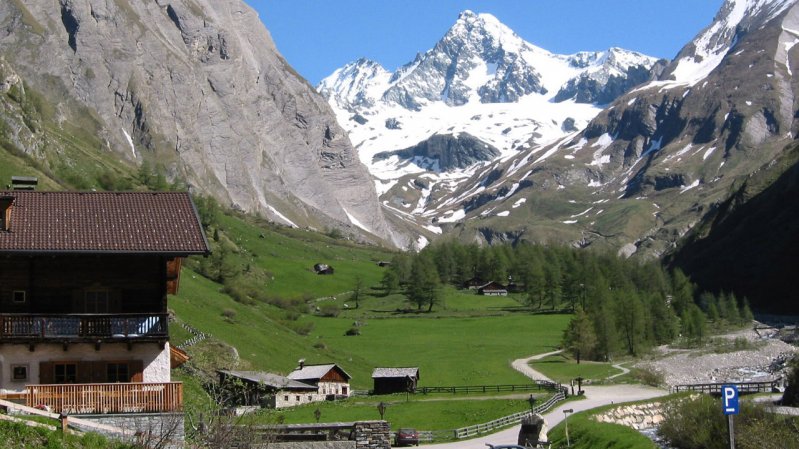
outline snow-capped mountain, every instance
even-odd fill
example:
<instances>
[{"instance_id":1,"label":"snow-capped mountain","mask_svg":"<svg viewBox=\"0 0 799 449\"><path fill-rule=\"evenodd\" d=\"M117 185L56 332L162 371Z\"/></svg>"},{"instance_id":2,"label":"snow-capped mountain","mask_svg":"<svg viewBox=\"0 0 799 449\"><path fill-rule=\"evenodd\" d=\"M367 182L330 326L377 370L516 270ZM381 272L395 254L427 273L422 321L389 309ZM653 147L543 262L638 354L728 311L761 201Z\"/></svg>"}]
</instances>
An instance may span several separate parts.
<instances>
[{"instance_id":1,"label":"snow-capped mountain","mask_svg":"<svg viewBox=\"0 0 799 449\"><path fill-rule=\"evenodd\" d=\"M712 229L719 206L728 202L732 191L742 196L732 203L736 205L758 192L749 185L754 176L773 180L789 165L799 127L796 111L799 103L799 80L793 75L799 67L799 6L796 0L727 0L712 23L683 48L676 59L664 67L658 78L637 87L615 100L580 131L544 145L533 144L514 155L475 170L473 176L444 196L421 190L430 218L437 218L437 224L456 221L456 229L465 239L502 240L568 241L580 246L599 245L621 249L624 254L661 255L673 249L682 238L702 222L702 230Z\"/></svg>"},{"instance_id":2,"label":"snow-capped mountain","mask_svg":"<svg viewBox=\"0 0 799 449\"><path fill-rule=\"evenodd\" d=\"M378 193L385 193L396 186L403 176L425 177L439 189L454 190L460 180L469 179L480 165L514 156L525 148L554 140L583 127L602 110L602 103L608 103L634 86L650 79L650 71L658 60L638 53L616 48L598 52L583 52L572 55L554 54L525 41L491 15L462 12L455 24L434 47L392 73L373 61L361 59L345 66L323 80L317 88L329 101L357 149L361 159L377 179ZM440 154L420 153L413 148L441 148L446 140L450 148L474 148L476 141L496 151L478 152L480 156L463 158L455 165L438 163ZM417 214L431 211L420 199L400 200L395 196L383 199L403 211ZM434 144L424 143L434 137Z\"/></svg>"}]
</instances>

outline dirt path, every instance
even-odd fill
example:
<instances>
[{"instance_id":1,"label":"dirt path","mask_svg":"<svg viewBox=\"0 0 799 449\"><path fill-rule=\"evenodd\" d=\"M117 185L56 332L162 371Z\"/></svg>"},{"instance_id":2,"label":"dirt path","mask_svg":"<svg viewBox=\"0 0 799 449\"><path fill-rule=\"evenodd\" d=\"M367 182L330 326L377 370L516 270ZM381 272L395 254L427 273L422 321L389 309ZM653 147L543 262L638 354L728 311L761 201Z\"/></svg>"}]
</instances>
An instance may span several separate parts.
<instances>
[{"instance_id":1,"label":"dirt path","mask_svg":"<svg viewBox=\"0 0 799 449\"><path fill-rule=\"evenodd\" d=\"M531 361L542 359L549 356L559 354L563 352L563 350L558 350L550 352L535 355L525 358L514 360L511 365L516 370L528 377L534 380L541 380L552 381L552 380L529 365Z\"/></svg>"},{"instance_id":2,"label":"dirt path","mask_svg":"<svg viewBox=\"0 0 799 449\"><path fill-rule=\"evenodd\" d=\"M630 369L626 368L619 364L613 364L612 367L613 367L622 371L622 372L612 375L606 378L606 380L610 380L624 375L630 372Z\"/></svg>"}]
</instances>

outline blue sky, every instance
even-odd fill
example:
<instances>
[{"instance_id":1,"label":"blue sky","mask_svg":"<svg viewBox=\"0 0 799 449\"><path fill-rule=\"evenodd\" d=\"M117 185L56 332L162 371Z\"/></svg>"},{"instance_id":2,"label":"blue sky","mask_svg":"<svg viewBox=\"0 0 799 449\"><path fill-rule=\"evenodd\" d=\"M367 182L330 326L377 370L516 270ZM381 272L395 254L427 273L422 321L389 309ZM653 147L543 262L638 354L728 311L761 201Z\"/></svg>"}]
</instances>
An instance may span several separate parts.
<instances>
[{"instance_id":1,"label":"blue sky","mask_svg":"<svg viewBox=\"0 0 799 449\"><path fill-rule=\"evenodd\" d=\"M712 21L724 0L244 0L255 8L272 35L278 49L290 64L313 85L343 65L362 57L373 59L391 71L412 60L416 54L432 48L457 19L459 12L467 9L480 13L491 13L526 40L555 53L568 54L585 50L601 50L616 46L658 57L673 58L681 47Z\"/></svg>"}]
</instances>

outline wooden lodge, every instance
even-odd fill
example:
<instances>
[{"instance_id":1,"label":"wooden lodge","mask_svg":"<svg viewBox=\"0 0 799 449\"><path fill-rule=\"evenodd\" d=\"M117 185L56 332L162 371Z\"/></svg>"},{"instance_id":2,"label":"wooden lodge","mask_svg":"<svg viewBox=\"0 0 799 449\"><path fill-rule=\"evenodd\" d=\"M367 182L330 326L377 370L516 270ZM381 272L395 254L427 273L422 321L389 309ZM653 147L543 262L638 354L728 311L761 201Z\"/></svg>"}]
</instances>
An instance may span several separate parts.
<instances>
[{"instance_id":1,"label":"wooden lodge","mask_svg":"<svg viewBox=\"0 0 799 449\"><path fill-rule=\"evenodd\" d=\"M46 405L58 413L100 413L169 412L182 410L182 385L171 381L169 335L168 331L167 294L178 292L181 262L185 256L209 254L209 247L193 204L187 192L132 192L118 193L96 192L45 192L0 190L0 394L22 395L30 406Z\"/></svg>"},{"instance_id":2,"label":"wooden lodge","mask_svg":"<svg viewBox=\"0 0 799 449\"><path fill-rule=\"evenodd\" d=\"M389 394L407 392L415 392L418 385L419 376L419 367L411 367L409 368L375 368L372 375L373 381L373 393L377 395Z\"/></svg>"}]
</instances>

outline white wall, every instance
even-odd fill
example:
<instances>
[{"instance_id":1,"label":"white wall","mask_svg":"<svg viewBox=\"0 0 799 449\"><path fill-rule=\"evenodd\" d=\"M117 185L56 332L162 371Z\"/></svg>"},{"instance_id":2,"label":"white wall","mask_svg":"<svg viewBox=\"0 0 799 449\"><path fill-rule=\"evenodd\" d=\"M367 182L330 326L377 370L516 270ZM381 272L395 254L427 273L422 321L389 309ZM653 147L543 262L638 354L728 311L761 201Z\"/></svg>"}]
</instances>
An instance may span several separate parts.
<instances>
[{"instance_id":1,"label":"white wall","mask_svg":"<svg viewBox=\"0 0 799 449\"><path fill-rule=\"evenodd\" d=\"M329 394L340 395L346 395L348 398L351 394L351 389L349 383L333 382L318 382L318 390L319 394L325 395ZM342 391L346 388L346 394Z\"/></svg>"},{"instance_id":2,"label":"white wall","mask_svg":"<svg viewBox=\"0 0 799 449\"><path fill-rule=\"evenodd\" d=\"M291 407L308 403L325 401L325 395L312 392L302 392L278 391L275 395L275 400L273 406L276 408L280 408Z\"/></svg>"},{"instance_id":3,"label":"white wall","mask_svg":"<svg viewBox=\"0 0 799 449\"><path fill-rule=\"evenodd\" d=\"M51 361L143 360L143 382L170 382L170 352L168 342L163 351L157 343L143 343L133 344L129 352L127 343L103 343L98 351L93 344L70 344L67 351L63 350L62 344L36 344L34 352L29 351L28 345L16 344L5 344L0 347L0 390L13 391L23 391L26 384L39 384L39 363ZM18 364L28 365L28 381L16 382L12 381L11 367Z\"/></svg>"}]
</instances>

